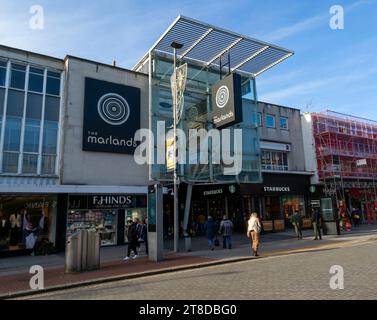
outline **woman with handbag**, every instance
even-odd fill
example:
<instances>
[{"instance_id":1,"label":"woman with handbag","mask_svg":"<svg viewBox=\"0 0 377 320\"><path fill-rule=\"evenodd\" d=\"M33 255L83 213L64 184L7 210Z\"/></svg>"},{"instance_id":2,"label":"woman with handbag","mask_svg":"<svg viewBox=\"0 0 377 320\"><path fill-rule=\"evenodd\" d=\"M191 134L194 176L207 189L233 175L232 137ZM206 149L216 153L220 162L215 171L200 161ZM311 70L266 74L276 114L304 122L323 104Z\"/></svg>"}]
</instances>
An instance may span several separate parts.
<instances>
[{"instance_id":1,"label":"woman with handbag","mask_svg":"<svg viewBox=\"0 0 377 320\"><path fill-rule=\"evenodd\" d=\"M258 250L260 242L260 235L262 228L261 222L260 221L256 212L253 212L250 216L248 222L247 237L249 237L251 241L252 253L252 255L256 257L260 255L258 255Z\"/></svg>"}]
</instances>

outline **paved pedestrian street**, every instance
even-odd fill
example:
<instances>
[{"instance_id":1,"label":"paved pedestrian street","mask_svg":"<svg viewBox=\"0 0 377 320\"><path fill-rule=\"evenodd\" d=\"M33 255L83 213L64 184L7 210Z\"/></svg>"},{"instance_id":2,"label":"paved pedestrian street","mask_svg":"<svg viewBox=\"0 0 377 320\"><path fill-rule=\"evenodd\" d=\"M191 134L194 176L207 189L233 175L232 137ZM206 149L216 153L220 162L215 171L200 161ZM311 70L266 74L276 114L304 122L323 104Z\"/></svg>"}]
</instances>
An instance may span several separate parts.
<instances>
[{"instance_id":1,"label":"paved pedestrian street","mask_svg":"<svg viewBox=\"0 0 377 320\"><path fill-rule=\"evenodd\" d=\"M153 299L193 299L197 300L218 299L301 299L305 300L316 299L377 299L377 273L375 272L377 257L376 242L372 241L334 249L319 249L315 251L286 255L269 257L247 261L165 274L84 287L29 297L29 299ZM344 289L331 289L329 280L335 275L330 273L330 268L335 265L340 266L344 269Z\"/></svg>"}]
</instances>

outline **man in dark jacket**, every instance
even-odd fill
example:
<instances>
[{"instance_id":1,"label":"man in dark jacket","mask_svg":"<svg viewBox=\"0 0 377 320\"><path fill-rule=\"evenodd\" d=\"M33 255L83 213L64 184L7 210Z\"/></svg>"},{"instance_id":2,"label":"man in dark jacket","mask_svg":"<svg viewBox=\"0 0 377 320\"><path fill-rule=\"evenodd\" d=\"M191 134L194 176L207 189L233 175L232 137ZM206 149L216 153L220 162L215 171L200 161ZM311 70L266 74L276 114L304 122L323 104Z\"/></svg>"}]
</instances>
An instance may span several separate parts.
<instances>
[{"instance_id":1,"label":"man in dark jacket","mask_svg":"<svg viewBox=\"0 0 377 320\"><path fill-rule=\"evenodd\" d=\"M144 219L142 223L139 224L140 228L140 231L139 238L144 242L146 250L146 254L148 254L148 236L147 223L147 219Z\"/></svg>"},{"instance_id":2,"label":"man in dark jacket","mask_svg":"<svg viewBox=\"0 0 377 320\"><path fill-rule=\"evenodd\" d=\"M124 259L124 261L126 261L130 259L130 256L132 250L134 252L134 256L133 259L136 259L138 256L137 248L139 244L138 241L139 237L137 220L135 217L134 219L130 224L128 228L128 243L129 241L128 247L128 251L127 255Z\"/></svg>"},{"instance_id":3,"label":"man in dark jacket","mask_svg":"<svg viewBox=\"0 0 377 320\"><path fill-rule=\"evenodd\" d=\"M229 220L227 215L225 215L224 214L223 219L220 224L219 234L222 234L223 238L223 248L226 249L226 248L231 249L232 247L232 242L231 240L233 227L233 223Z\"/></svg>"},{"instance_id":4,"label":"man in dark jacket","mask_svg":"<svg viewBox=\"0 0 377 320\"><path fill-rule=\"evenodd\" d=\"M211 216L209 216L208 219L204 225L204 229L210 250L214 250L214 240L216 233L216 226L215 222Z\"/></svg>"},{"instance_id":5,"label":"man in dark jacket","mask_svg":"<svg viewBox=\"0 0 377 320\"><path fill-rule=\"evenodd\" d=\"M313 207L312 212L312 223L315 237L314 240L322 240L321 230L322 219L322 215L319 209L314 209Z\"/></svg>"}]
</instances>

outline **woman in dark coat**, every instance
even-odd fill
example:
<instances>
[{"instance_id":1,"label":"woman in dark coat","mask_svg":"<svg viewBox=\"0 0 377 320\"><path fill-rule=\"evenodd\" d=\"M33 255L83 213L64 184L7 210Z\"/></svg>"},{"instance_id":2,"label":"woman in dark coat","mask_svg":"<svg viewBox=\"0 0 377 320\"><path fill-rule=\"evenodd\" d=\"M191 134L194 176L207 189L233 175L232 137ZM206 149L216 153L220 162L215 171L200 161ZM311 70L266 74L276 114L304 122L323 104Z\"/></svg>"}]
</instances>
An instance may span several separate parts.
<instances>
[{"instance_id":1,"label":"woman in dark coat","mask_svg":"<svg viewBox=\"0 0 377 320\"><path fill-rule=\"evenodd\" d=\"M209 248L210 250L214 250L214 239L216 235L217 231L216 228L216 224L212 217L210 215L204 226L204 230L208 241Z\"/></svg>"}]
</instances>

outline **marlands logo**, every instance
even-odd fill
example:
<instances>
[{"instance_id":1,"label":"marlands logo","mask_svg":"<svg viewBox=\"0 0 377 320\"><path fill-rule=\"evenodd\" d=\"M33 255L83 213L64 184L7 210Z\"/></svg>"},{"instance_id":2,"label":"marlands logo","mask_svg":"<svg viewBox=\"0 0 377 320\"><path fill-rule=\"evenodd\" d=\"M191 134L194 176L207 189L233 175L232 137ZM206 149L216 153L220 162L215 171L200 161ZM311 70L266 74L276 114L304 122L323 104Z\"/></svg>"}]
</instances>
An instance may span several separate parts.
<instances>
[{"instance_id":1,"label":"marlands logo","mask_svg":"<svg viewBox=\"0 0 377 320\"><path fill-rule=\"evenodd\" d=\"M220 109L224 107L228 103L229 97L229 90L227 86L223 85L218 90L216 94L216 104Z\"/></svg>"},{"instance_id":2,"label":"marlands logo","mask_svg":"<svg viewBox=\"0 0 377 320\"><path fill-rule=\"evenodd\" d=\"M91 144L97 144L108 145L126 147L137 147L137 143L133 138L127 139L129 140L115 138L111 135L106 137L100 136L99 136L97 132L93 132L89 131L88 133L87 142Z\"/></svg>"},{"instance_id":3,"label":"marlands logo","mask_svg":"<svg viewBox=\"0 0 377 320\"><path fill-rule=\"evenodd\" d=\"M102 120L111 125L117 126L122 124L126 122L130 115L130 108L128 102L121 95L114 93L107 93L101 97L98 101L97 108L98 113Z\"/></svg>"}]
</instances>

